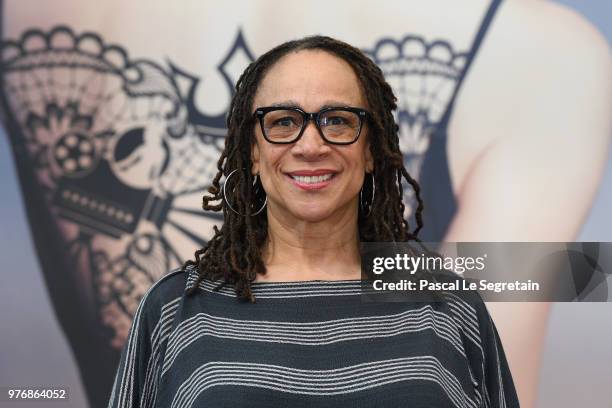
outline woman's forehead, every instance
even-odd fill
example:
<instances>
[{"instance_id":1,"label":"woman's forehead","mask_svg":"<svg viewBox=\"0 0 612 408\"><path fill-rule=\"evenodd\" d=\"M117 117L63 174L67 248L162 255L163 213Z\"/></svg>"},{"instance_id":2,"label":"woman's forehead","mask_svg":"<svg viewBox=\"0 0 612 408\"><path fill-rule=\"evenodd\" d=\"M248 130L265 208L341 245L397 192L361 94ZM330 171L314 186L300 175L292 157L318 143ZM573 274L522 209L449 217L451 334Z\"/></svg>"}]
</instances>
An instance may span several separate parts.
<instances>
[{"instance_id":1,"label":"woman's forehead","mask_svg":"<svg viewBox=\"0 0 612 408\"><path fill-rule=\"evenodd\" d=\"M292 105L301 107L305 109L319 109L324 106L339 105L364 106L364 100L359 79L352 68L346 61L327 52L318 50L302 50L284 56L271 66L260 82L255 97L255 106L262 106L285 105L288 101Z\"/></svg>"}]
</instances>

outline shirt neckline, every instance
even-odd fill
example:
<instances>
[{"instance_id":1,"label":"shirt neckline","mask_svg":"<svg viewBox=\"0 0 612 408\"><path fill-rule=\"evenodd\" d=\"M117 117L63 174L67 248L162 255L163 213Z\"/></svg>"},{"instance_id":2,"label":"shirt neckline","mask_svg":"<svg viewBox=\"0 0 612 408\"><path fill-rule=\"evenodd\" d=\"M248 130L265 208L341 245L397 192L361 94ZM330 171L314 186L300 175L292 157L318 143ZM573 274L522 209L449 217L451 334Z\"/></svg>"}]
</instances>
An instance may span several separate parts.
<instances>
[{"instance_id":1,"label":"shirt neckline","mask_svg":"<svg viewBox=\"0 0 612 408\"><path fill-rule=\"evenodd\" d=\"M277 298L297 298L318 297L371 295L373 280L365 278L357 279L327 280L316 279L297 281L267 281L251 282L251 289L253 294L259 298L266 298L270 299ZM210 293L235 298L236 296L236 289L235 284L219 280L212 280L209 278L205 277L198 283L198 289ZM186 268L187 274L185 291L191 290L195 285L198 275L196 268Z\"/></svg>"},{"instance_id":2,"label":"shirt neckline","mask_svg":"<svg viewBox=\"0 0 612 408\"><path fill-rule=\"evenodd\" d=\"M360 294L365 280L361 279L351 279L333 280L311 279L312 280L292 281L267 281L251 282L251 289L254 295L261 297L298 297L315 296L338 295L356 295ZM235 288L234 284L224 282L223 280L212 280L208 278L204 278L197 287L205 291L233 297L235 296ZM192 287L197 279L197 270L191 267L188 271L186 290Z\"/></svg>"},{"instance_id":3,"label":"shirt neckline","mask_svg":"<svg viewBox=\"0 0 612 408\"><path fill-rule=\"evenodd\" d=\"M352 279L330 280L315 279L313 280L285 281L261 281L251 282L251 286L259 286L263 287L265 286L286 285L290 285L297 286L311 284L337 284L348 283L352 284L355 283L359 283L363 281L362 279Z\"/></svg>"}]
</instances>

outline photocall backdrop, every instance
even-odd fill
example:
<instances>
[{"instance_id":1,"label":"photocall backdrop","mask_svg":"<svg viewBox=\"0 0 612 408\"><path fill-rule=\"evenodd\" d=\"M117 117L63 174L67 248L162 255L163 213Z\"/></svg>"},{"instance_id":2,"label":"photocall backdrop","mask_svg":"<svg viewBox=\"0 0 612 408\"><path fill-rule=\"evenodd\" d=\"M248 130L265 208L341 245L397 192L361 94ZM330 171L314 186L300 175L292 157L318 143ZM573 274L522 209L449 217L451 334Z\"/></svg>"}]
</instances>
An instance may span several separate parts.
<instances>
[{"instance_id":1,"label":"photocall backdrop","mask_svg":"<svg viewBox=\"0 0 612 408\"><path fill-rule=\"evenodd\" d=\"M138 302L148 287L164 273L179 265L205 243L220 216L201 211L201 195L216 172L216 161L223 147L227 107L238 76L251 61L277 43L309 34L330 34L358 46L380 66L399 99L397 117L407 170L420 182L427 208L421 238L431 241L443 240L458 207L448 155L455 103L475 61L504 4L498 1L468 2L456 21L436 19L431 7L411 8L400 2L388 2L385 7L366 2L313 3L281 7L278 2L186 2L181 5L157 2L111 3L105 6L64 1L43 4L26 1L2 3L3 124L6 137L0 138L3 194L1 234L3 268L0 278L0 386L56 384L70 387L70 406L105 407L118 360ZM540 406L571 406L571 396L557 401L555 388L572 378L574 390L584 390L577 404L590 389L595 407L612 398L605 384L612 383L612 351L592 333L609 339L612 331L602 323L612 318L610 304L559 304L551 316L541 387ZM612 161L608 159L604 179L578 240L612 241L610 215L604 210L612 201ZM608 6L593 1L572 3L610 38L605 29L612 15L600 12ZM411 217L415 202L412 190L405 188L406 215ZM583 353L581 341L589 341L589 354ZM401 13L414 16L405 25ZM609 361L590 355L593 350ZM436 7L452 7L441 1ZM589 143L588 134L578 135Z\"/></svg>"}]
</instances>

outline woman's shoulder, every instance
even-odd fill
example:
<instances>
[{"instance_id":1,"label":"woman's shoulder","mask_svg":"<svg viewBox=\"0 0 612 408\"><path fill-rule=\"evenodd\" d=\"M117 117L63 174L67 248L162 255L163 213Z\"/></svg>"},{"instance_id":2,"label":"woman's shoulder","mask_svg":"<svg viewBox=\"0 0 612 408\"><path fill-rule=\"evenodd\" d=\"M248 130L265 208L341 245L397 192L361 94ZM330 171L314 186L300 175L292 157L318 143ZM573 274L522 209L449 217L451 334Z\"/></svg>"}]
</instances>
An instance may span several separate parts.
<instances>
[{"instance_id":1,"label":"woman's shoulder","mask_svg":"<svg viewBox=\"0 0 612 408\"><path fill-rule=\"evenodd\" d=\"M179 267L169 271L160 277L149 288L145 293L140 302L140 307L141 311L150 314L152 313L157 315L161 314L162 310L167 309L172 305L178 304L185 293L189 279L190 273L193 273L190 267L185 268Z\"/></svg>"},{"instance_id":2,"label":"woman's shoulder","mask_svg":"<svg viewBox=\"0 0 612 408\"><path fill-rule=\"evenodd\" d=\"M163 275L153 284L149 290L153 296L165 298L168 297L174 297L184 292L189 274L191 270L189 267L185 268L179 267L169 271Z\"/></svg>"}]
</instances>

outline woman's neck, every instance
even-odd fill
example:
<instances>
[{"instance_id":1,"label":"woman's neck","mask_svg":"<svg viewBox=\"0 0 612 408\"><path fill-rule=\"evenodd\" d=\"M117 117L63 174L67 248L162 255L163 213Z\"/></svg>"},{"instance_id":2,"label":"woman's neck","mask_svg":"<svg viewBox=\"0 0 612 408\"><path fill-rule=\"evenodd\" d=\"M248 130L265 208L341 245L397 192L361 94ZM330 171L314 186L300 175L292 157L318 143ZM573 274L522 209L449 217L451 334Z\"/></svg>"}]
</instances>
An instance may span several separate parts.
<instances>
[{"instance_id":1,"label":"woman's neck","mask_svg":"<svg viewBox=\"0 0 612 408\"><path fill-rule=\"evenodd\" d=\"M257 281L278 281L359 279L361 273L360 269L359 236L357 220L357 214L350 211L336 215L336 217L317 222L310 222L275 216L271 210L268 214L268 236L263 249L263 258L267 271L265 277L258 276Z\"/></svg>"}]
</instances>

